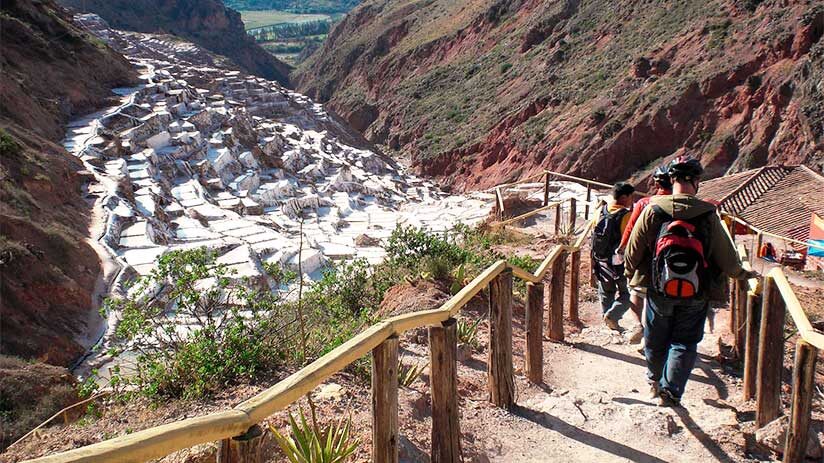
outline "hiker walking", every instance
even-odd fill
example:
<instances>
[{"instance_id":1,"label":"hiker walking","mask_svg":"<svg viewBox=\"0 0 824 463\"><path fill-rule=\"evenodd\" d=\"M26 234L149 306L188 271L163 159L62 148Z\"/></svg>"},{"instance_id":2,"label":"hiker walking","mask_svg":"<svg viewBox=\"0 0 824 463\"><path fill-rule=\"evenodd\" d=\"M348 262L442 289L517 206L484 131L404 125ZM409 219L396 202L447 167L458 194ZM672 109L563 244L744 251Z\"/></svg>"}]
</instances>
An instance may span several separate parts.
<instances>
[{"instance_id":1,"label":"hiker walking","mask_svg":"<svg viewBox=\"0 0 824 463\"><path fill-rule=\"evenodd\" d=\"M723 277L746 279L756 277L757 273L744 270L733 244L724 230L715 206L695 198L703 169L697 160L686 157L678 157L669 164L668 172L673 185L673 195L651 197L649 204L642 212L630 236L625 252L625 274L632 279L631 286L648 287L644 332L647 373L653 395L658 397L660 406L679 406L688 379L697 359L697 345L702 339L710 300L725 300Z\"/></svg>"},{"instance_id":2,"label":"hiker walking","mask_svg":"<svg viewBox=\"0 0 824 463\"><path fill-rule=\"evenodd\" d=\"M614 185L613 192L613 200L602 208L599 220L593 232L592 251L592 262L598 282L598 294L602 309L604 323L611 329L616 330L620 329L618 322L629 308L630 297L624 272L623 257L618 251L622 234L628 223L630 208L632 204L632 196L635 191L634 186L621 182Z\"/></svg>"},{"instance_id":3,"label":"hiker walking","mask_svg":"<svg viewBox=\"0 0 824 463\"><path fill-rule=\"evenodd\" d=\"M637 317L639 323L628 337L630 343L635 344L643 340L643 323L644 318L643 313L647 291L647 286L637 286L629 285L630 297L630 308ZM623 232L620 246L618 252L623 254L635 224L640 216L642 211L648 206L651 196L645 196L633 204L632 211L626 227ZM654 195L668 195L672 194L672 184L669 177L667 164L662 164L655 171L652 176L657 188Z\"/></svg>"}]
</instances>

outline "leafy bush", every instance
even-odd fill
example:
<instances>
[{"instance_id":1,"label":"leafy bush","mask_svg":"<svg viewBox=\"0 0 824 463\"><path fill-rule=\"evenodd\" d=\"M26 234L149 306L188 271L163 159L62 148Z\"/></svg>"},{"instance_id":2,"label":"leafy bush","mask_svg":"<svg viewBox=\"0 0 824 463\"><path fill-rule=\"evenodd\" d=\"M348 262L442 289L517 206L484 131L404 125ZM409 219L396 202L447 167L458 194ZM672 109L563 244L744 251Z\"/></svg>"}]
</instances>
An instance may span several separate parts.
<instances>
[{"instance_id":1,"label":"leafy bush","mask_svg":"<svg viewBox=\"0 0 824 463\"><path fill-rule=\"evenodd\" d=\"M469 260L474 256L455 243L450 241L447 236L441 237L422 229L411 226L407 227L398 226L392 233L385 247L388 257L406 265L413 264L426 257L437 257L445 259L451 264L456 265Z\"/></svg>"},{"instance_id":2,"label":"leafy bush","mask_svg":"<svg viewBox=\"0 0 824 463\"><path fill-rule=\"evenodd\" d=\"M122 318L116 329L116 336L131 350L137 352L134 375L125 375L113 370L112 381L121 386L135 386L139 392L149 396L168 396L194 398L210 395L235 382L252 379L260 371L273 367L283 360L285 344L283 336L287 331L281 316L282 305L275 294L253 290L246 279L233 279L225 266L216 264L216 254L204 248L184 251L174 251L160 257L157 268L149 275L137 281L128 298L107 300L104 310L119 310ZM188 331L180 329L180 319L191 321ZM160 302L151 296L156 288L160 288ZM174 307L175 317L171 317L165 307ZM110 353L117 356L123 348L113 348Z\"/></svg>"},{"instance_id":3,"label":"leafy bush","mask_svg":"<svg viewBox=\"0 0 824 463\"><path fill-rule=\"evenodd\" d=\"M507 262L512 265L519 267L529 272L534 273L537 269L540 264L540 261L534 258L529 256L518 255L514 255L507 258Z\"/></svg>"},{"instance_id":4,"label":"leafy bush","mask_svg":"<svg viewBox=\"0 0 824 463\"><path fill-rule=\"evenodd\" d=\"M350 434L351 424L351 415L324 426L318 425L313 417L311 425L307 420L301 408L299 412L299 422L290 412L289 417L291 435L281 434L277 429L270 425L270 429L279 447L291 463L339 463L345 461L353 454L360 444L360 440Z\"/></svg>"},{"instance_id":5,"label":"leafy bush","mask_svg":"<svg viewBox=\"0 0 824 463\"><path fill-rule=\"evenodd\" d=\"M0 129L0 157L6 159L10 157L15 157L20 154L21 148L19 144L9 135L7 131Z\"/></svg>"},{"instance_id":6,"label":"leafy bush","mask_svg":"<svg viewBox=\"0 0 824 463\"><path fill-rule=\"evenodd\" d=\"M310 300L320 302L335 311L344 310L356 315L366 309L375 309L380 303L383 295L381 291L372 285L370 279L370 265L366 259L360 258L351 261L347 261L327 268L323 270L321 280L314 284L307 295Z\"/></svg>"}]
</instances>

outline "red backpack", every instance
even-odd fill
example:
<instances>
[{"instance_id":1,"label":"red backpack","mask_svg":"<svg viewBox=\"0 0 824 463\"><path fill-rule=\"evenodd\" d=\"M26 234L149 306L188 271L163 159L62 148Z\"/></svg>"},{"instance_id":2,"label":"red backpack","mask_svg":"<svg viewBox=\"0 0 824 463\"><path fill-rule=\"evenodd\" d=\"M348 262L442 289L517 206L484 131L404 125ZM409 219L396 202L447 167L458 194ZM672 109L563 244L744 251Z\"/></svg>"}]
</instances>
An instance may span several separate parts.
<instances>
[{"instance_id":1,"label":"red backpack","mask_svg":"<svg viewBox=\"0 0 824 463\"><path fill-rule=\"evenodd\" d=\"M701 298L708 293L710 281L709 265L705 255L706 244L706 235L703 229L707 217L712 211L687 220L675 219L655 204L652 210L664 220L655 243L652 262L652 288L663 296L673 299L684 299Z\"/></svg>"}]
</instances>

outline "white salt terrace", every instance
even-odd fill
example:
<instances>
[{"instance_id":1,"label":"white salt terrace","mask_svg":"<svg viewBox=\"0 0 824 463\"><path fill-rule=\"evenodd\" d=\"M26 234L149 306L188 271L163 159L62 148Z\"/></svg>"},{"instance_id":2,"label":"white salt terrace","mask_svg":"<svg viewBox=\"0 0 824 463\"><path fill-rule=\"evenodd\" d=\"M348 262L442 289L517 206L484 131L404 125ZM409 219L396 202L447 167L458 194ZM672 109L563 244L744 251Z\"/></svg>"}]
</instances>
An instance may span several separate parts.
<instances>
[{"instance_id":1,"label":"white salt terrace","mask_svg":"<svg viewBox=\"0 0 824 463\"><path fill-rule=\"evenodd\" d=\"M84 160L107 190L108 201L103 202L108 220L106 234L114 253L141 276L151 272L159 256L172 250L206 246L221 253L218 259L245 277L266 280L259 262L272 262L297 268L301 226L304 233L300 267L310 277L332 260L362 257L377 263L385 254L379 246L357 246L355 238L361 235L384 241L401 224L445 231L458 223L475 224L487 217L493 203L493 195L447 196L428 182L405 173L374 152L346 145L325 127L331 120L320 105L273 82L213 66L211 59L195 46L168 43L160 38L107 30L100 35L119 38L125 52L142 70L143 85L132 89L118 89L122 104L71 124L65 146ZM199 89L186 81L196 76Z\"/></svg>"},{"instance_id":2,"label":"white salt terrace","mask_svg":"<svg viewBox=\"0 0 824 463\"><path fill-rule=\"evenodd\" d=\"M488 217L495 199L492 193L447 196L432 183L409 174L375 152L347 145L338 138L347 137L325 112L323 107L270 81L214 66L218 61L194 45L174 43L155 37L106 29L94 31L122 50L141 70L142 86L115 92L122 97L118 106L71 123L64 145L93 172L104 195L99 202L106 218L102 241L113 255L133 271L121 271L119 279L151 273L160 257L173 250L205 247L218 253L218 262L227 265L236 278L244 278L259 288L275 287L261 265L271 263L302 270L305 276L317 279L322 268L335 260L363 258L374 264L385 257L381 245L398 225L409 225L436 231L449 230L459 223L474 225ZM105 367L111 359L94 354L87 359L82 369ZM89 27L104 28L102 21L86 18ZM559 184L562 195L581 195ZM188 331L191 321L179 320L179 329ZM535 188L525 187L523 195L535 195ZM110 323L117 324L117 314L111 314ZM111 336L102 339L104 352ZM124 288L119 280L113 287ZM198 89L187 81L197 81Z\"/></svg>"}]
</instances>

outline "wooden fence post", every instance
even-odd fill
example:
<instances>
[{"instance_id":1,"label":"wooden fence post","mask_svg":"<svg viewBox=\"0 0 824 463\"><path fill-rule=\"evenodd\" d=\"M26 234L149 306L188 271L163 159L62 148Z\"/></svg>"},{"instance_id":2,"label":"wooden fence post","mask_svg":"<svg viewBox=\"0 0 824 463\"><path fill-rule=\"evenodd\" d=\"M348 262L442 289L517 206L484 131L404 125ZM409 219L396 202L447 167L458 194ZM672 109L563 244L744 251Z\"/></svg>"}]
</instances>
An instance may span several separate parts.
<instances>
[{"instance_id":1,"label":"wooden fence post","mask_svg":"<svg viewBox=\"0 0 824 463\"><path fill-rule=\"evenodd\" d=\"M570 291L568 299L569 301L569 318L573 323L578 324L580 323L579 314L579 302L580 270L580 250L571 251L570 268Z\"/></svg>"},{"instance_id":2,"label":"wooden fence post","mask_svg":"<svg viewBox=\"0 0 824 463\"><path fill-rule=\"evenodd\" d=\"M591 184L587 184L586 201L584 218L587 220L590 220L590 206L591 200L592 188Z\"/></svg>"},{"instance_id":3,"label":"wooden fence post","mask_svg":"<svg viewBox=\"0 0 824 463\"><path fill-rule=\"evenodd\" d=\"M737 300L739 281L728 279L727 284L728 294L729 300L728 304L730 313L729 316L729 323L728 330L733 336L732 344L734 354L737 354L736 342L737 338L735 335L735 329L738 323L737 318L738 317L737 310Z\"/></svg>"},{"instance_id":4,"label":"wooden fence post","mask_svg":"<svg viewBox=\"0 0 824 463\"><path fill-rule=\"evenodd\" d=\"M399 339L397 335L393 335L372 350L372 381L372 463L398 463L398 357Z\"/></svg>"},{"instance_id":5,"label":"wooden fence post","mask_svg":"<svg viewBox=\"0 0 824 463\"><path fill-rule=\"evenodd\" d=\"M780 398L782 366L784 351L784 332L786 308L784 301L776 284L772 277L766 276L764 280L764 289L760 327L757 380L756 391L756 429L760 428L779 416L781 405Z\"/></svg>"},{"instance_id":6,"label":"wooden fence post","mask_svg":"<svg viewBox=\"0 0 824 463\"><path fill-rule=\"evenodd\" d=\"M549 188L550 178L549 173L545 173L544 180L544 191L543 206L547 206L549 203Z\"/></svg>"},{"instance_id":7,"label":"wooden fence post","mask_svg":"<svg viewBox=\"0 0 824 463\"><path fill-rule=\"evenodd\" d=\"M750 400L754 398L756 393L756 385L759 343L759 333L761 301L761 295L748 294L747 298L746 315L746 337L744 355L744 369L743 392L744 400Z\"/></svg>"},{"instance_id":8,"label":"wooden fence post","mask_svg":"<svg viewBox=\"0 0 824 463\"><path fill-rule=\"evenodd\" d=\"M576 226L576 200L574 197L569 200L570 204L569 217L569 229L568 234L572 236L575 232Z\"/></svg>"},{"instance_id":9,"label":"wooden fence post","mask_svg":"<svg viewBox=\"0 0 824 463\"><path fill-rule=\"evenodd\" d=\"M554 233L556 236L560 234L561 214L561 203L559 203L555 205L555 214Z\"/></svg>"},{"instance_id":10,"label":"wooden fence post","mask_svg":"<svg viewBox=\"0 0 824 463\"><path fill-rule=\"evenodd\" d=\"M536 284L531 282L527 282L526 301L526 339L525 362L525 371L528 378L532 383L539 384L543 382L543 368L542 328L544 289L543 284Z\"/></svg>"},{"instance_id":11,"label":"wooden fence post","mask_svg":"<svg viewBox=\"0 0 824 463\"><path fill-rule=\"evenodd\" d=\"M566 263L566 251L560 253L553 263L551 271L550 294L550 298L549 313L547 319L547 330L549 334L549 338L554 341L564 341L564 335L563 319L564 299L565 271Z\"/></svg>"},{"instance_id":12,"label":"wooden fence post","mask_svg":"<svg viewBox=\"0 0 824 463\"><path fill-rule=\"evenodd\" d=\"M489 283L489 315L490 319L488 361L488 385L490 401L497 406L510 410L514 404L514 389L512 347L512 269L506 269Z\"/></svg>"},{"instance_id":13,"label":"wooden fence post","mask_svg":"<svg viewBox=\"0 0 824 463\"><path fill-rule=\"evenodd\" d=\"M795 359L793 374L791 409L783 462L788 463L801 463L806 459L808 436L810 430L811 410L814 391L816 357L818 353L818 349L803 340L799 339L796 346Z\"/></svg>"},{"instance_id":14,"label":"wooden fence post","mask_svg":"<svg viewBox=\"0 0 824 463\"><path fill-rule=\"evenodd\" d=\"M259 425L254 425L248 429L246 433L229 439L224 439L220 441L216 458L217 463L258 463L263 461L261 457L262 430Z\"/></svg>"},{"instance_id":15,"label":"wooden fence post","mask_svg":"<svg viewBox=\"0 0 824 463\"><path fill-rule=\"evenodd\" d=\"M438 326L429 327L430 361L430 388L432 405L431 462L436 463L452 463L461 461L460 433L458 407L457 376L457 323L454 318L450 318Z\"/></svg>"},{"instance_id":16,"label":"wooden fence post","mask_svg":"<svg viewBox=\"0 0 824 463\"><path fill-rule=\"evenodd\" d=\"M735 330L733 333L736 340L735 349L736 357L740 359L744 356L746 341L747 308L748 300L748 295L749 285L747 280L740 280L737 286L736 307L736 313L737 313Z\"/></svg>"}]
</instances>

